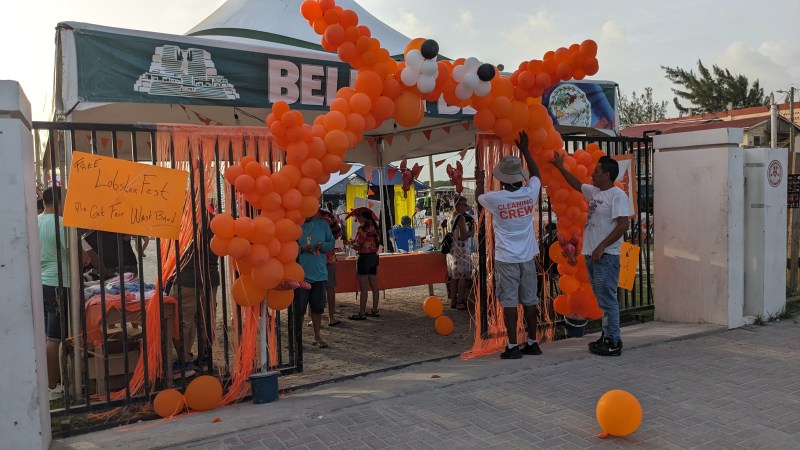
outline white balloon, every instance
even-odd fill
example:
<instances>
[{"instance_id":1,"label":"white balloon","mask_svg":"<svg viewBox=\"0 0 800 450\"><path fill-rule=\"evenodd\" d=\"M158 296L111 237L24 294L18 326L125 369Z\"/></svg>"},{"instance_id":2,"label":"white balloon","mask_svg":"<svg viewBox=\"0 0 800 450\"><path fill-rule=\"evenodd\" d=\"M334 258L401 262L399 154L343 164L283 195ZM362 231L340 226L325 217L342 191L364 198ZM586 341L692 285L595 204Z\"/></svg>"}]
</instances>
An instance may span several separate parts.
<instances>
[{"instance_id":1,"label":"white balloon","mask_svg":"<svg viewBox=\"0 0 800 450\"><path fill-rule=\"evenodd\" d=\"M473 71L476 71L478 67L482 64L481 61L474 57L469 57L466 61L464 65L469 69Z\"/></svg>"},{"instance_id":2,"label":"white balloon","mask_svg":"<svg viewBox=\"0 0 800 450\"><path fill-rule=\"evenodd\" d=\"M487 81L480 81L476 87L475 87L474 91L477 96L482 97L486 95L490 92L491 88L491 83Z\"/></svg>"},{"instance_id":3,"label":"white balloon","mask_svg":"<svg viewBox=\"0 0 800 450\"><path fill-rule=\"evenodd\" d=\"M401 73L401 80L405 85L410 86L414 86L417 82L420 76L419 71L407 66L403 70Z\"/></svg>"},{"instance_id":4,"label":"white balloon","mask_svg":"<svg viewBox=\"0 0 800 450\"><path fill-rule=\"evenodd\" d=\"M425 60L420 51L415 49L410 51L406 54L405 61L406 61L407 67L411 67L418 70L420 69L424 60Z\"/></svg>"},{"instance_id":5,"label":"white balloon","mask_svg":"<svg viewBox=\"0 0 800 450\"><path fill-rule=\"evenodd\" d=\"M472 95L473 91L467 87L463 84L460 84L456 87L455 92L456 96L461 100L468 100Z\"/></svg>"},{"instance_id":6,"label":"white balloon","mask_svg":"<svg viewBox=\"0 0 800 450\"><path fill-rule=\"evenodd\" d=\"M453 79L458 82L462 82L463 78L467 71L466 67L463 65L459 65L453 68Z\"/></svg>"},{"instance_id":7,"label":"white balloon","mask_svg":"<svg viewBox=\"0 0 800 450\"><path fill-rule=\"evenodd\" d=\"M438 63L433 59L428 60L424 60L421 67L421 73L425 75L436 75L438 71Z\"/></svg>"},{"instance_id":8,"label":"white balloon","mask_svg":"<svg viewBox=\"0 0 800 450\"><path fill-rule=\"evenodd\" d=\"M417 85L420 92L425 93L429 93L433 91L435 87L436 83L435 77L428 75L421 75L418 81Z\"/></svg>"},{"instance_id":9,"label":"white balloon","mask_svg":"<svg viewBox=\"0 0 800 450\"><path fill-rule=\"evenodd\" d=\"M480 81L479 77L478 77L476 72L469 72L464 75L462 82L464 85L468 87L472 90L474 90Z\"/></svg>"}]
</instances>

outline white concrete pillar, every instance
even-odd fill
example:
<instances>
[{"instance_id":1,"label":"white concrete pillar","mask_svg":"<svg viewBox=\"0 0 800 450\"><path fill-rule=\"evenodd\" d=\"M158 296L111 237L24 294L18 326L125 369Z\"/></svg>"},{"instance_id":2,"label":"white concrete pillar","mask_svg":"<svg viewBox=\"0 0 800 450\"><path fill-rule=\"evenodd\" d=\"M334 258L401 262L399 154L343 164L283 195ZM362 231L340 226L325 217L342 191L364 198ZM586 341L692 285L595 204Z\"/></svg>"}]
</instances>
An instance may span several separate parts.
<instances>
[{"instance_id":1,"label":"white concrete pillar","mask_svg":"<svg viewBox=\"0 0 800 450\"><path fill-rule=\"evenodd\" d=\"M655 262L654 298L656 320L696 323L712 323L734 328L744 325L744 150L738 147L743 137L743 129L714 129L710 130L654 136L654 181Z\"/></svg>"},{"instance_id":2,"label":"white concrete pillar","mask_svg":"<svg viewBox=\"0 0 800 450\"><path fill-rule=\"evenodd\" d=\"M3 159L0 169L0 192L4 193L0 206L0 307L0 359L3 379L0 385L0 447L20 449L48 448L52 438L51 434L45 348L45 334L38 236L30 104L17 81L0 80L0 149Z\"/></svg>"}]
</instances>

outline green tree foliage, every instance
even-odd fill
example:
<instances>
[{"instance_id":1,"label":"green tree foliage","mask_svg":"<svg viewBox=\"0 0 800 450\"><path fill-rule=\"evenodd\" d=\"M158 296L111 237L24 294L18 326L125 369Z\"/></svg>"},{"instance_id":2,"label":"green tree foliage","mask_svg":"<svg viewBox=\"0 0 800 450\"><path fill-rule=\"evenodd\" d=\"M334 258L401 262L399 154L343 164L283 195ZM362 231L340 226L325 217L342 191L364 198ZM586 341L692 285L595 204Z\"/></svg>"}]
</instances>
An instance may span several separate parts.
<instances>
[{"instance_id":1,"label":"green tree foliage","mask_svg":"<svg viewBox=\"0 0 800 450\"><path fill-rule=\"evenodd\" d=\"M667 109L668 101L657 102L653 100L653 89L650 87L645 87L645 93L638 95L634 90L630 98L623 94L621 94L619 109L621 127L623 128L629 125L656 121L665 118Z\"/></svg>"},{"instance_id":2,"label":"green tree foliage","mask_svg":"<svg viewBox=\"0 0 800 450\"><path fill-rule=\"evenodd\" d=\"M715 65L709 70L698 59L698 75L691 70L687 71L681 68L662 67L665 71L665 77L683 89L671 89L676 95L673 101L681 116L690 112L697 114L718 112L726 110L730 107L737 109L767 104L768 100L765 95L757 80L750 85L749 80L743 74L732 75L728 69L723 69ZM679 98L690 102L686 107L680 103Z\"/></svg>"}]
</instances>

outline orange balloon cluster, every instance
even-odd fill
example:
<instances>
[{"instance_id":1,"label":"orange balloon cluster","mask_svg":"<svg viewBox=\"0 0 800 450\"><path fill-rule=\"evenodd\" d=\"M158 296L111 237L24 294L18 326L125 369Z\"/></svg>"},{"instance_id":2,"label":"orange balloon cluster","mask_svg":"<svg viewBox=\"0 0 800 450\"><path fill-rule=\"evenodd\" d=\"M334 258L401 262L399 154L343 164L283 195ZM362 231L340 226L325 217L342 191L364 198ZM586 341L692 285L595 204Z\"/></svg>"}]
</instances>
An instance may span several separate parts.
<instances>
[{"instance_id":1,"label":"orange balloon cluster","mask_svg":"<svg viewBox=\"0 0 800 450\"><path fill-rule=\"evenodd\" d=\"M270 308L278 310L288 307L292 300L286 300L287 291L274 290L284 280L304 281L304 270L295 262L299 252L298 240L302 234L300 223L317 212L320 189L317 181L306 176L297 165L286 164L277 173L270 173L269 169L250 156L244 156L238 164L228 167L225 172L225 178L259 214L254 217L241 217L234 219L230 214L224 213L216 215L209 224L214 235L210 243L212 251L219 256L229 256L235 260L239 274L232 286L232 297L237 304L244 306L256 306L267 296Z\"/></svg>"},{"instance_id":2,"label":"orange balloon cluster","mask_svg":"<svg viewBox=\"0 0 800 450\"><path fill-rule=\"evenodd\" d=\"M543 182L547 185L548 194L553 211L559 219L558 224L559 241L552 244L548 250L551 261L556 264L560 275L558 285L563 294L556 297L553 304L556 312L563 315L580 316L595 319L602 317L602 313L591 288L584 258L580 254L583 232L588 213L588 204L581 192L576 191L570 187L555 167L548 163L541 166ZM577 150L571 155L564 155L564 166L583 183L591 184L591 176L599 159L606 155L595 142L587 146L585 150Z\"/></svg>"},{"instance_id":3,"label":"orange balloon cluster","mask_svg":"<svg viewBox=\"0 0 800 450\"><path fill-rule=\"evenodd\" d=\"M443 314L443 304L441 299L436 296L428 296L423 303L423 310L428 317L435 319L434 326L437 333L443 336L446 336L450 334L454 331L454 325L453 320Z\"/></svg>"},{"instance_id":4,"label":"orange balloon cluster","mask_svg":"<svg viewBox=\"0 0 800 450\"><path fill-rule=\"evenodd\" d=\"M599 64L596 57L597 51L597 43L592 40L586 40L579 44L573 44L568 48L562 47L554 51L547 52L541 60L523 61L511 77L511 81L515 88L514 97L519 100L525 100L530 97L540 97L550 87L561 81L572 79L580 80L587 76L595 75L599 69Z\"/></svg>"}]
</instances>

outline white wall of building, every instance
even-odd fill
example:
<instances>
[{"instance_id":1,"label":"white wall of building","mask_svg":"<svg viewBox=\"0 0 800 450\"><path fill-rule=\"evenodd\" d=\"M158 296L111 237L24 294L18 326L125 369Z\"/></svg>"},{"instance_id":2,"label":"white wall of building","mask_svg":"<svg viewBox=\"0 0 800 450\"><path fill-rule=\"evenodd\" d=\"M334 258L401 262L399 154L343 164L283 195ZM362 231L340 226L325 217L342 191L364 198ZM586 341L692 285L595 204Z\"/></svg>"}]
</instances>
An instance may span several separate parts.
<instances>
[{"instance_id":1,"label":"white wall of building","mask_svg":"<svg viewBox=\"0 0 800 450\"><path fill-rule=\"evenodd\" d=\"M18 83L14 81L0 80L0 142L4 163L0 165L0 192L4 193L0 206L0 269L0 332L0 360L2 364L2 382L0 386L0 448L27 449L48 448L51 441L49 406L47 384L44 319L40 270L32 136L30 128L30 104Z\"/></svg>"}]
</instances>

